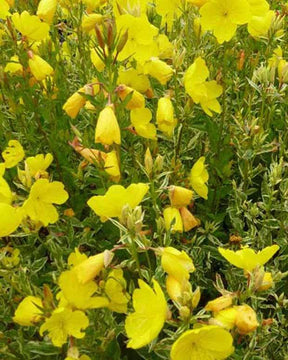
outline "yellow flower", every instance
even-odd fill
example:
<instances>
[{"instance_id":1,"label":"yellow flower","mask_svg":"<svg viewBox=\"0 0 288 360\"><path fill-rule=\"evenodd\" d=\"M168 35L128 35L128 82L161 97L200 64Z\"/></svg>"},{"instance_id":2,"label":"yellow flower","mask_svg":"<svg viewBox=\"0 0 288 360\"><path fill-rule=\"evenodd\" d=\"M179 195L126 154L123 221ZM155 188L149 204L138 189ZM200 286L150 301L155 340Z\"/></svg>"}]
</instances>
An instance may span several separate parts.
<instances>
[{"instance_id":1,"label":"yellow flower","mask_svg":"<svg viewBox=\"0 0 288 360\"><path fill-rule=\"evenodd\" d=\"M248 31L253 37L257 37L262 36L267 34L270 27L275 14L273 10L265 12L263 15L257 14L259 15L253 15L251 19L248 24ZM269 9L269 4L268 7Z\"/></svg>"},{"instance_id":2,"label":"yellow flower","mask_svg":"<svg viewBox=\"0 0 288 360\"><path fill-rule=\"evenodd\" d=\"M89 326L89 321L87 317L84 312L78 310L74 311L68 308L58 308L54 310L50 318L46 319L44 323L40 328L39 332L42 337L45 331L48 331L49 336L54 346L61 347L67 340L67 336L72 336L78 339L84 338L85 334L80 330L84 330Z\"/></svg>"},{"instance_id":3,"label":"yellow flower","mask_svg":"<svg viewBox=\"0 0 288 360\"><path fill-rule=\"evenodd\" d=\"M174 129L177 124L177 119L174 118L174 110L172 102L170 98L168 97L163 97L158 100L158 105L156 115L156 122L160 131L164 132L168 137L172 136L173 132Z\"/></svg>"},{"instance_id":4,"label":"yellow flower","mask_svg":"<svg viewBox=\"0 0 288 360\"><path fill-rule=\"evenodd\" d=\"M158 34L158 29L149 22L146 15L139 17L135 17L129 14L125 14L116 18L116 22L117 28L122 34L128 31L128 40L125 45L123 49L120 53L118 57L120 61L124 60L129 57L131 57L141 64L143 64L147 61L153 56L157 56L158 48L156 43L155 38Z\"/></svg>"},{"instance_id":5,"label":"yellow flower","mask_svg":"<svg viewBox=\"0 0 288 360\"><path fill-rule=\"evenodd\" d=\"M107 298L100 296L92 296L97 292L98 288L97 284L93 280L89 281L84 284L79 281L76 273L72 267L72 270L66 271L61 274L58 281L61 291L57 296L58 299L60 299L60 305L65 307L70 306L81 310L99 308L108 306L109 302Z\"/></svg>"},{"instance_id":6,"label":"yellow flower","mask_svg":"<svg viewBox=\"0 0 288 360\"><path fill-rule=\"evenodd\" d=\"M116 92L118 96L119 96L122 101L125 101L126 97L131 97L127 104L126 103L126 108L129 110L146 107L145 106L145 99L143 95L137 91L123 84L121 84L117 87Z\"/></svg>"},{"instance_id":7,"label":"yellow flower","mask_svg":"<svg viewBox=\"0 0 288 360\"><path fill-rule=\"evenodd\" d=\"M120 68L118 77L117 82L120 86L120 84L124 84L142 93L145 93L150 87L150 82L147 76L143 74L143 72L140 66L139 65L136 69L132 68L132 67L127 69L123 68L124 67Z\"/></svg>"},{"instance_id":8,"label":"yellow flower","mask_svg":"<svg viewBox=\"0 0 288 360\"><path fill-rule=\"evenodd\" d=\"M57 181L49 183L48 179L39 179L32 185L28 199L24 202L23 208L25 212L30 218L32 220L37 222L39 221L45 226L54 223L58 220L59 216L56 209L52 204L63 204L68 198L68 193L64 189L64 185L60 182Z\"/></svg>"},{"instance_id":9,"label":"yellow flower","mask_svg":"<svg viewBox=\"0 0 288 360\"><path fill-rule=\"evenodd\" d=\"M171 29L175 16L179 16L181 13L181 0L172 0L168 1L164 0L157 0L155 1L156 5L156 10L158 14L162 16L162 24L167 24L169 32Z\"/></svg>"},{"instance_id":10,"label":"yellow flower","mask_svg":"<svg viewBox=\"0 0 288 360\"><path fill-rule=\"evenodd\" d=\"M145 138L155 140L157 139L156 130L156 128L154 124L150 123L151 119L152 119L152 115L151 111L147 108L142 108L131 110L130 115L131 122L137 133L139 135Z\"/></svg>"},{"instance_id":11,"label":"yellow flower","mask_svg":"<svg viewBox=\"0 0 288 360\"><path fill-rule=\"evenodd\" d=\"M167 312L167 304L164 295L158 282L153 279L154 291L150 286L140 279L138 280L139 288L134 290L133 295L133 305L135 312L128 315L125 321L125 329L129 338L127 346L129 348L138 349L148 344L157 337L165 323Z\"/></svg>"},{"instance_id":12,"label":"yellow flower","mask_svg":"<svg viewBox=\"0 0 288 360\"><path fill-rule=\"evenodd\" d=\"M169 198L172 206L175 207L179 208L187 206L190 204L193 196L193 192L190 190L182 187L176 186L170 186L169 191Z\"/></svg>"},{"instance_id":13,"label":"yellow flower","mask_svg":"<svg viewBox=\"0 0 288 360\"><path fill-rule=\"evenodd\" d=\"M227 358L234 352L233 339L230 333L221 327L207 325L184 332L176 341L173 345L171 351L171 360L189 360L193 359L210 360L222 360Z\"/></svg>"},{"instance_id":14,"label":"yellow flower","mask_svg":"<svg viewBox=\"0 0 288 360\"><path fill-rule=\"evenodd\" d=\"M49 153L45 155L39 154L33 157L28 157L25 161L28 167L31 176L35 177L38 174L42 175L41 174L45 172L45 171L51 164L53 160L53 155Z\"/></svg>"},{"instance_id":15,"label":"yellow flower","mask_svg":"<svg viewBox=\"0 0 288 360\"><path fill-rule=\"evenodd\" d=\"M40 21L39 17L38 17L34 15L30 15L27 11L23 11L20 15L19 13L14 13L12 16L12 21L15 27L22 35L22 36L27 37L28 40L33 41L39 41L43 40L48 37L49 29L50 28L48 24Z\"/></svg>"},{"instance_id":16,"label":"yellow flower","mask_svg":"<svg viewBox=\"0 0 288 360\"><path fill-rule=\"evenodd\" d=\"M235 325L237 313L237 308L238 307L234 306L222 310L214 314L213 318L209 320L209 323L223 327L229 330L233 329Z\"/></svg>"},{"instance_id":17,"label":"yellow flower","mask_svg":"<svg viewBox=\"0 0 288 360\"><path fill-rule=\"evenodd\" d=\"M0 19L4 19L8 16L10 15L9 10L10 8L8 3L4 0L0 0Z\"/></svg>"},{"instance_id":18,"label":"yellow flower","mask_svg":"<svg viewBox=\"0 0 288 360\"><path fill-rule=\"evenodd\" d=\"M9 140L8 145L2 153L2 156L4 160L6 169L7 168L11 168L15 166L21 161L22 161L25 155L23 148L20 143L16 140Z\"/></svg>"},{"instance_id":19,"label":"yellow flower","mask_svg":"<svg viewBox=\"0 0 288 360\"><path fill-rule=\"evenodd\" d=\"M179 213L179 209L172 207L168 207L164 209L163 213L165 225L165 227L167 231L171 229L172 234L173 233L178 232L182 233L183 231L183 224L180 212Z\"/></svg>"},{"instance_id":20,"label":"yellow flower","mask_svg":"<svg viewBox=\"0 0 288 360\"><path fill-rule=\"evenodd\" d=\"M230 295L226 295L219 297L211 301L209 301L205 307L206 312L207 311L218 312L232 305L232 301L233 297Z\"/></svg>"},{"instance_id":21,"label":"yellow flower","mask_svg":"<svg viewBox=\"0 0 288 360\"><path fill-rule=\"evenodd\" d=\"M84 96L79 93L84 93L86 89L82 88L69 97L65 103L62 108L72 119L75 119L77 116L82 107L84 107L86 102L86 100Z\"/></svg>"},{"instance_id":22,"label":"yellow flower","mask_svg":"<svg viewBox=\"0 0 288 360\"><path fill-rule=\"evenodd\" d=\"M94 196L88 200L88 204L97 215L100 216L102 221L105 221L110 218L117 217L121 219L122 214L122 210L125 205L129 205L133 210L142 201L149 188L148 184L141 183L129 185L126 189L120 185L112 185L108 190L104 196Z\"/></svg>"},{"instance_id":23,"label":"yellow flower","mask_svg":"<svg viewBox=\"0 0 288 360\"><path fill-rule=\"evenodd\" d=\"M105 258L105 263L109 262L112 260L113 254L107 250L105 250L105 251L99 254L92 256L89 257L77 265L73 268L74 272L77 276L78 280L81 284L84 284L94 279L101 272L104 267L104 260Z\"/></svg>"},{"instance_id":24,"label":"yellow flower","mask_svg":"<svg viewBox=\"0 0 288 360\"><path fill-rule=\"evenodd\" d=\"M121 144L121 137L119 125L117 119L113 110L111 106L106 106L100 113L98 119L95 131L95 143L100 143L104 145Z\"/></svg>"},{"instance_id":25,"label":"yellow flower","mask_svg":"<svg viewBox=\"0 0 288 360\"><path fill-rule=\"evenodd\" d=\"M257 266L261 266L270 260L279 249L279 245L273 245L268 247L267 247L257 253L253 249L249 248L244 248L235 252L231 250L222 248L218 248L218 250L223 257L229 262L233 265L237 267L245 270L250 272L254 270Z\"/></svg>"},{"instance_id":26,"label":"yellow flower","mask_svg":"<svg viewBox=\"0 0 288 360\"><path fill-rule=\"evenodd\" d=\"M169 296L172 300L180 302L183 292L183 288L182 283L181 283L174 278L173 276L169 275L168 275L166 279L166 289Z\"/></svg>"},{"instance_id":27,"label":"yellow flower","mask_svg":"<svg viewBox=\"0 0 288 360\"><path fill-rule=\"evenodd\" d=\"M4 69L4 72L8 72L12 74L22 73L23 71L23 67L20 63L19 61L19 57L16 55L15 55L11 57L9 61L6 65Z\"/></svg>"},{"instance_id":28,"label":"yellow flower","mask_svg":"<svg viewBox=\"0 0 288 360\"><path fill-rule=\"evenodd\" d=\"M256 329L259 325L255 312L249 305L245 304L244 305L238 306L237 309L237 316L236 314L235 324L240 334L247 334L256 330Z\"/></svg>"},{"instance_id":29,"label":"yellow flower","mask_svg":"<svg viewBox=\"0 0 288 360\"><path fill-rule=\"evenodd\" d=\"M197 194L201 197L207 200L208 196L208 188L206 184L209 178L209 176L208 172L205 167L204 163L205 161L205 157L200 157L197 161L193 166L191 170L190 177L190 181L191 185Z\"/></svg>"},{"instance_id":30,"label":"yellow flower","mask_svg":"<svg viewBox=\"0 0 288 360\"><path fill-rule=\"evenodd\" d=\"M249 21L251 17L250 8L247 0L210 0L205 4L201 7L200 11L201 17L201 24L204 30L211 30L214 34L220 44L231 39L234 35L237 29L237 25L245 24Z\"/></svg>"},{"instance_id":31,"label":"yellow flower","mask_svg":"<svg viewBox=\"0 0 288 360\"><path fill-rule=\"evenodd\" d=\"M122 269L115 269L110 272L108 277L105 283L105 293L109 300L108 308L113 311L120 313L127 313L127 304L130 299L130 295L126 291L126 286L127 286L125 278L123 277L123 273Z\"/></svg>"},{"instance_id":32,"label":"yellow flower","mask_svg":"<svg viewBox=\"0 0 288 360\"><path fill-rule=\"evenodd\" d=\"M173 69L167 64L163 61L157 58L151 58L149 61L144 64L144 73L149 75L156 79L163 85L164 85L170 80L173 75Z\"/></svg>"},{"instance_id":33,"label":"yellow flower","mask_svg":"<svg viewBox=\"0 0 288 360\"><path fill-rule=\"evenodd\" d=\"M3 178L5 171L5 163L0 163L0 203L2 203L11 204L13 196L13 195L8 184L4 178Z\"/></svg>"},{"instance_id":34,"label":"yellow flower","mask_svg":"<svg viewBox=\"0 0 288 360\"><path fill-rule=\"evenodd\" d=\"M18 208L16 208L6 203L0 203L0 238L3 237L8 236L16 230L20 224L22 220L23 216L22 209Z\"/></svg>"},{"instance_id":35,"label":"yellow flower","mask_svg":"<svg viewBox=\"0 0 288 360\"><path fill-rule=\"evenodd\" d=\"M257 291L265 291L272 287L274 285L273 278L271 272L265 272L264 275L261 285L257 289Z\"/></svg>"},{"instance_id":36,"label":"yellow flower","mask_svg":"<svg viewBox=\"0 0 288 360\"><path fill-rule=\"evenodd\" d=\"M38 5L37 12L37 16L41 19L48 23L52 23L57 7L57 0L41 0Z\"/></svg>"},{"instance_id":37,"label":"yellow flower","mask_svg":"<svg viewBox=\"0 0 288 360\"><path fill-rule=\"evenodd\" d=\"M20 325L25 326L32 326L36 323L40 321L43 315L42 310L38 309L43 307L41 299L37 297L31 296L26 296L21 302L18 306L15 312L13 319L14 322Z\"/></svg>"},{"instance_id":38,"label":"yellow flower","mask_svg":"<svg viewBox=\"0 0 288 360\"><path fill-rule=\"evenodd\" d=\"M184 251L180 251L172 247L161 248L161 265L164 270L167 274L175 279L182 284L184 281L189 279L190 273L196 271L192 260Z\"/></svg>"},{"instance_id":39,"label":"yellow flower","mask_svg":"<svg viewBox=\"0 0 288 360\"><path fill-rule=\"evenodd\" d=\"M217 99L223 92L222 86L218 85L216 81L206 81L210 74L205 62L200 56L194 62L187 70L184 77L184 83L185 89L195 103L200 105L207 115L212 116L211 110L217 113L221 113L221 107Z\"/></svg>"},{"instance_id":40,"label":"yellow flower","mask_svg":"<svg viewBox=\"0 0 288 360\"><path fill-rule=\"evenodd\" d=\"M36 80L40 81L45 79L46 77L51 75L54 71L52 67L43 59L39 56L34 54L30 51L29 52L29 61L28 61L31 72L36 79Z\"/></svg>"}]
</instances>

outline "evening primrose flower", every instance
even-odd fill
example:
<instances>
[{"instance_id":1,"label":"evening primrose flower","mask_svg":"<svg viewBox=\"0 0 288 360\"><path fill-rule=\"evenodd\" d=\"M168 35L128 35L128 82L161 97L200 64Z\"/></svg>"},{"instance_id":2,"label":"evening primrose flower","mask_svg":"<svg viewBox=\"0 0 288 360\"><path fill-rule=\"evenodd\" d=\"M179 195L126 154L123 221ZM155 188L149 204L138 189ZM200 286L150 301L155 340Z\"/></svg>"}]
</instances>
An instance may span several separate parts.
<instances>
[{"instance_id":1,"label":"evening primrose flower","mask_svg":"<svg viewBox=\"0 0 288 360\"><path fill-rule=\"evenodd\" d=\"M126 105L126 109L131 110L139 108L144 108L145 104L145 99L143 95L136 90L125 85L125 84L121 84L116 88L116 92L119 97L122 101L125 101L126 97L131 97L127 104Z\"/></svg>"},{"instance_id":2,"label":"evening primrose flower","mask_svg":"<svg viewBox=\"0 0 288 360\"><path fill-rule=\"evenodd\" d=\"M53 156L50 152L45 155L43 154L39 154L33 157L30 157L26 158L25 162L27 165L29 172L32 177L37 177L37 175L40 175L44 173L51 164L53 160Z\"/></svg>"},{"instance_id":3,"label":"evening primrose flower","mask_svg":"<svg viewBox=\"0 0 288 360\"><path fill-rule=\"evenodd\" d=\"M149 61L145 63L143 69L144 69L144 73L149 75L156 79L160 82L160 84L164 85L170 80L173 75L173 69L167 64L163 61L157 58L153 57L149 60Z\"/></svg>"},{"instance_id":4,"label":"evening primrose flower","mask_svg":"<svg viewBox=\"0 0 288 360\"><path fill-rule=\"evenodd\" d=\"M14 13L11 18L14 25L17 30L21 33L23 37L25 37L30 41L39 41L43 40L48 37L49 29L50 28L48 24L41 21L38 16L32 15L30 15L27 11L23 11L21 14L17 13Z\"/></svg>"},{"instance_id":5,"label":"evening primrose flower","mask_svg":"<svg viewBox=\"0 0 288 360\"><path fill-rule=\"evenodd\" d=\"M129 348L138 349L148 344L157 337L164 325L167 315L167 304L162 290L158 282L154 278L153 281L154 290L140 278L138 281L139 289L135 289L133 293L133 305L135 312L128 315L125 321L125 329L129 339L127 346Z\"/></svg>"},{"instance_id":6,"label":"evening primrose flower","mask_svg":"<svg viewBox=\"0 0 288 360\"><path fill-rule=\"evenodd\" d=\"M15 166L21 161L22 161L25 155L22 145L16 140L10 140L7 147L6 147L2 153L2 156L4 160L5 166L7 168L11 168Z\"/></svg>"},{"instance_id":7,"label":"evening primrose flower","mask_svg":"<svg viewBox=\"0 0 288 360\"><path fill-rule=\"evenodd\" d=\"M179 16L181 13L181 0L171 0L167 2L166 0L157 0L155 1L156 9L157 13L162 16L162 24L167 24L168 30L171 30L175 16Z\"/></svg>"},{"instance_id":8,"label":"evening primrose flower","mask_svg":"<svg viewBox=\"0 0 288 360\"><path fill-rule=\"evenodd\" d=\"M127 305L130 299L130 295L126 292L126 288L127 284L125 278L124 278L122 269L113 269L109 274L107 279L105 283L105 293L109 300L108 308L113 311L119 313L127 313Z\"/></svg>"},{"instance_id":9,"label":"evening primrose flower","mask_svg":"<svg viewBox=\"0 0 288 360\"><path fill-rule=\"evenodd\" d=\"M13 319L14 322L20 325L25 326L32 326L36 323L40 321L43 315L41 309L43 306L42 301L40 298L33 296L26 296L21 302L18 306L15 312Z\"/></svg>"},{"instance_id":10,"label":"evening primrose flower","mask_svg":"<svg viewBox=\"0 0 288 360\"><path fill-rule=\"evenodd\" d=\"M121 139L120 128L116 117L112 107L108 105L100 112L97 122L95 132L95 143L100 143L104 145L111 145L114 143L120 145L121 143Z\"/></svg>"},{"instance_id":11,"label":"evening primrose flower","mask_svg":"<svg viewBox=\"0 0 288 360\"><path fill-rule=\"evenodd\" d=\"M205 167L204 163L205 161L205 157L200 157L193 166L190 173L190 182L192 187L198 195L206 200L207 200L208 196L208 188L206 184L209 178L209 176L208 172Z\"/></svg>"},{"instance_id":12,"label":"evening primrose flower","mask_svg":"<svg viewBox=\"0 0 288 360\"><path fill-rule=\"evenodd\" d=\"M0 238L3 237L8 236L14 232L18 227L21 224L23 216L23 213L21 208L16 208L6 203L0 203Z\"/></svg>"},{"instance_id":13,"label":"evening primrose flower","mask_svg":"<svg viewBox=\"0 0 288 360\"><path fill-rule=\"evenodd\" d=\"M252 15L248 23L248 31L252 36L257 37L261 36L262 35L266 35L270 27L272 20L274 16L274 11L270 10L269 3L265 0L248 0L248 1L250 8L251 15Z\"/></svg>"},{"instance_id":14,"label":"evening primrose flower","mask_svg":"<svg viewBox=\"0 0 288 360\"><path fill-rule=\"evenodd\" d=\"M247 0L210 0L200 8L201 20L201 24L204 30L212 30L218 42L221 44L226 41L230 41L234 35L237 29L237 25L240 25L248 23L251 17L251 14L249 4Z\"/></svg>"},{"instance_id":15,"label":"evening primrose flower","mask_svg":"<svg viewBox=\"0 0 288 360\"><path fill-rule=\"evenodd\" d=\"M57 181L49 183L48 179L39 179L32 185L28 199L23 203L23 209L28 217L29 216L31 220L38 222L39 221L45 226L47 226L54 223L58 220L59 216L56 209L52 204L63 204L68 198L68 193L64 189L64 185L60 182Z\"/></svg>"},{"instance_id":16,"label":"evening primrose flower","mask_svg":"<svg viewBox=\"0 0 288 360\"><path fill-rule=\"evenodd\" d=\"M113 253L107 250L103 252L89 257L73 268L74 273L76 274L78 279L81 284L84 284L94 279L101 272L105 265L106 266L110 263L113 257Z\"/></svg>"},{"instance_id":17,"label":"evening primrose flower","mask_svg":"<svg viewBox=\"0 0 288 360\"><path fill-rule=\"evenodd\" d=\"M84 107L86 103L86 101L85 97L80 94L85 92L84 86L83 88L81 88L76 92L69 97L65 103L62 108L72 119L75 119L77 116L80 110Z\"/></svg>"},{"instance_id":18,"label":"evening primrose flower","mask_svg":"<svg viewBox=\"0 0 288 360\"><path fill-rule=\"evenodd\" d=\"M77 275L77 270L75 273L74 268L70 270L62 272L59 278L58 283L61 290L57 295L57 297L60 301L59 307L60 306L75 308L82 310L98 308L104 307L108 306L109 302L107 298L102 296L95 296L98 290L98 287L95 281L91 280L85 283L80 282Z\"/></svg>"},{"instance_id":19,"label":"evening primrose flower","mask_svg":"<svg viewBox=\"0 0 288 360\"><path fill-rule=\"evenodd\" d=\"M61 347L67 340L67 336L72 336L78 339L84 338L85 333L81 331L86 329L89 325L89 321L87 317L84 312L78 310L74 311L68 308L58 308L54 310L50 318L46 319L44 323L40 328L39 332L42 337L44 332L48 331L48 335L52 342L54 346Z\"/></svg>"},{"instance_id":20,"label":"evening primrose flower","mask_svg":"<svg viewBox=\"0 0 288 360\"><path fill-rule=\"evenodd\" d=\"M213 314L213 318L209 319L209 324L214 325L220 326L228 330L230 330L234 328L237 314L237 308L238 307L234 306L233 307L229 307L221 310L218 312Z\"/></svg>"},{"instance_id":21,"label":"evening primrose flower","mask_svg":"<svg viewBox=\"0 0 288 360\"><path fill-rule=\"evenodd\" d=\"M196 227L200 225L200 220L195 217L186 207L181 207L179 210L181 217L183 225L184 231L189 231Z\"/></svg>"},{"instance_id":22,"label":"evening primrose flower","mask_svg":"<svg viewBox=\"0 0 288 360\"><path fill-rule=\"evenodd\" d=\"M70 254L67 261L68 265L72 267L77 265L79 264L88 258L86 254L80 252L78 248L76 248L75 247L74 252L70 253Z\"/></svg>"},{"instance_id":23,"label":"evening primrose flower","mask_svg":"<svg viewBox=\"0 0 288 360\"><path fill-rule=\"evenodd\" d=\"M196 271L192 260L184 251L180 251L172 247L166 247L161 249L160 248L161 261L161 265L165 272L170 276L177 280L180 284L184 281L189 279L190 273Z\"/></svg>"},{"instance_id":24,"label":"evening primrose flower","mask_svg":"<svg viewBox=\"0 0 288 360\"><path fill-rule=\"evenodd\" d=\"M117 82L117 84L124 84L129 87L134 89L141 93L145 93L150 87L150 82L147 76L143 74L143 70L141 66L137 66L137 68L135 69L131 67L127 69L123 67L120 67Z\"/></svg>"},{"instance_id":25,"label":"evening primrose flower","mask_svg":"<svg viewBox=\"0 0 288 360\"><path fill-rule=\"evenodd\" d=\"M50 24L51 23L52 23L57 7L57 0L41 0L38 5L37 12L38 13L36 13L39 18Z\"/></svg>"},{"instance_id":26,"label":"evening primrose flower","mask_svg":"<svg viewBox=\"0 0 288 360\"><path fill-rule=\"evenodd\" d=\"M120 185L112 185L108 190L104 196L94 196L88 200L88 204L91 209L101 218L101 221L107 221L109 218L118 217L120 220L122 215L122 210L125 205L129 205L133 210L142 201L149 188L149 185L142 183L128 185L126 189Z\"/></svg>"},{"instance_id":27,"label":"evening primrose flower","mask_svg":"<svg viewBox=\"0 0 288 360\"><path fill-rule=\"evenodd\" d=\"M220 248L219 246L218 250L223 257L229 262L233 265L237 267L245 270L249 272L253 271L257 266L262 266L271 259L274 255L279 249L279 245L273 245L265 248L257 253L252 249L247 247L237 251L236 252L228 249Z\"/></svg>"},{"instance_id":28,"label":"evening primrose flower","mask_svg":"<svg viewBox=\"0 0 288 360\"><path fill-rule=\"evenodd\" d=\"M171 99L168 97L163 97L158 100L158 103L156 115L156 122L159 129L161 131L168 136L171 137L175 128L177 124L177 119L175 119L174 114L174 108Z\"/></svg>"},{"instance_id":29,"label":"evening primrose flower","mask_svg":"<svg viewBox=\"0 0 288 360\"><path fill-rule=\"evenodd\" d=\"M206 81L210 73L208 68L206 65L205 60L200 57L199 56L187 70L184 76L184 82L185 90L196 104L200 104L203 109L207 115L212 116L212 111L217 113L221 113L221 107L217 99L222 93L223 89L221 85L217 84L217 82L213 80L211 81Z\"/></svg>"},{"instance_id":30,"label":"evening primrose flower","mask_svg":"<svg viewBox=\"0 0 288 360\"><path fill-rule=\"evenodd\" d=\"M46 77L51 75L54 71L54 69L43 59L39 56L32 53L32 51L29 51L29 58L28 62L32 75L39 81L44 80Z\"/></svg>"},{"instance_id":31,"label":"evening primrose flower","mask_svg":"<svg viewBox=\"0 0 288 360\"><path fill-rule=\"evenodd\" d=\"M155 38L158 34L158 29L149 22L146 15L139 17L135 17L129 14L125 14L116 18L116 23L117 29L123 33L128 30L128 39L123 49L119 54L118 59L121 61L131 57L141 64L143 64L158 53L157 43L155 42Z\"/></svg>"},{"instance_id":32,"label":"evening primrose flower","mask_svg":"<svg viewBox=\"0 0 288 360\"><path fill-rule=\"evenodd\" d=\"M234 352L233 339L230 333L221 327L210 325L206 325L184 332L175 342L172 347L170 355L172 360L184 360L197 359L201 357L201 360L222 360L227 358Z\"/></svg>"},{"instance_id":33,"label":"evening primrose flower","mask_svg":"<svg viewBox=\"0 0 288 360\"><path fill-rule=\"evenodd\" d=\"M131 110L130 115L131 124L132 124L134 128L138 135L142 136L142 137L154 140L157 140L156 129L155 125L149 122L152 120L152 115L151 111L147 108L142 107L144 108L140 108Z\"/></svg>"}]
</instances>

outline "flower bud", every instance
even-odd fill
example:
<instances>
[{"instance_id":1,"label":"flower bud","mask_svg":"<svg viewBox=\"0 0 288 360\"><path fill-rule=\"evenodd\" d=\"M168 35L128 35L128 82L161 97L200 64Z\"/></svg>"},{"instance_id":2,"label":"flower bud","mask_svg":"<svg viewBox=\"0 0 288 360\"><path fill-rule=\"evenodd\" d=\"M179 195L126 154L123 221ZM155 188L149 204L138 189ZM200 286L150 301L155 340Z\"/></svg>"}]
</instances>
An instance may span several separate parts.
<instances>
[{"instance_id":1,"label":"flower bud","mask_svg":"<svg viewBox=\"0 0 288 360\"><path fill-rule=\"evenodd\" d=\"M193 309L197 307L200 301L201 297L201 292L200 287L197 287L195 291L193 292L192 299L192 307Z\"/></svg>"},{"instance_id":2,"label":"flower bud","mask_svg":"<svg viewBox=\"0 0 288 360\"><path fill-rule=\"evenodd\" d=\"M119 53L122 51L128 40L128 30L126 30L119 40L119 41L116 48L118 54Z\"/></svg>"},{"instance_id":3,"label":"flower bud","mask_svg":"<svg viewBox=\"0 0 288 360\"><path fill-rule=\"evenodd\" d=\"M163 61L157 58L152 58L147 62L145 63L144 68L144 74L148 74L156 79L163 85L164 85L170 80L173 75L173 69Z\"/></svg>"},{"instance_id":4,"label":"flower bud","mask_svg":"<svg viewBox=\"0 0 288 360\"><path fill-rule=\"evenodd\" d=\"M179 312L180 316L182 319L186 319L190 317L191 313L190 309L186 306L182 306L181 308L180 306Z\"/></svg>"},{"instance_id":5,"label":"flower bud","mask_svg":"<svg viewBox=\"0 0 288 360\"><path fill-rule=\"evenodd\" d=\"M149 148L146 149L148 150L146 150L144 159L145 169L148 175L150 176L153 170L153 161L151 153Z\"/></svg>"}]
</instances>

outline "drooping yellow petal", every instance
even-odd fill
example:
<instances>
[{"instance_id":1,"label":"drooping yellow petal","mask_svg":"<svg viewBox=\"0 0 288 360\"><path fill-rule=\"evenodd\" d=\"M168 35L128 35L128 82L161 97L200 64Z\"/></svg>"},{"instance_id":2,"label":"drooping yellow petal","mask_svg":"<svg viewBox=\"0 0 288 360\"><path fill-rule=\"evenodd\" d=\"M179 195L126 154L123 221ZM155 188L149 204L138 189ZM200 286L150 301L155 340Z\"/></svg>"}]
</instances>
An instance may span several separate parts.
<instances>
[{"instance_id":1,"label":"drooping yellow petal","mask_svg":"<svg viewBox=\"0 0 288 360\"><path fill-rule=\"evenodd\" d=\"M153 280L154 290L142 280L138 280L139 285L139 289L134 290L133 297L133 305L135 312L128 315L125 321L125 329L129 338L128 347L135 349L140 348L148 344L157 337L164 325L167 314L167 306L165 298L160 286L156 280Z\"/></svg>"}]
</instances>

